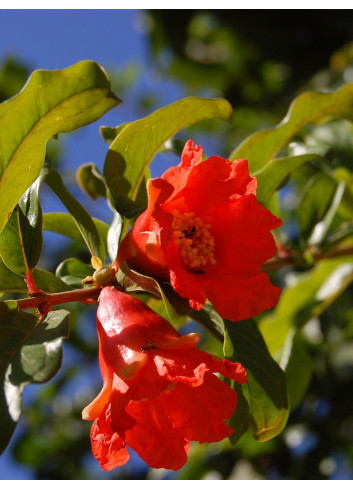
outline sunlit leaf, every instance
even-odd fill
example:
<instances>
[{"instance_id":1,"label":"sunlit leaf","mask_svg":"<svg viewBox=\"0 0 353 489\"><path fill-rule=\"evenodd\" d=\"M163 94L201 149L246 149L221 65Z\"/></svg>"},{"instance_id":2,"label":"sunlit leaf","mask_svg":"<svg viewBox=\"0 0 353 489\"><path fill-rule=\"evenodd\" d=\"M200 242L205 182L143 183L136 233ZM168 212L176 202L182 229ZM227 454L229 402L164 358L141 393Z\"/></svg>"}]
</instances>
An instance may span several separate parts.
<instances>
[{"instance_id":1,"label":"sunlit leaf","mask_svg":"<svg viewBox=\"0 0 353 489\"><path fill-rule=\"evenodd\" d=\"M321 123L335 117L346 118L353 120L353 84L347 84L339 90L331 93L311 92L307 92L302 94L293 101L286 116L281 123L274 128L260 131L251 135L240 144L230 155L230 160L234 160L240 158L245 158L249 160L250 174L254 174L263 168L271 161L292 136L296 134L301 128L310 123Z\"/></svg>"},{"instance_id":2,"label":"sunlit leaf","mask_svg":"<svg viewBox=\"0 0 353 489\"><path fill-rule=\"evenodd\" d=\"M83 61L63 70L53 71L39 70L34 72L21 92L16 96L0 105L0 199L1 203L0 218L0 231L2 230L8 218L21 196L39 175L44 160L47 140L59 133L71 131L96 120L121 101L112 94L110 87L110 83L101 67L92 61Z\"/></svg>"},{"instance_id":3,"label":"sunlit leaf","mask_svg":"<svg viewBox=\"0 0 353 489\"><path fill-rule=\"evenodd\" d=\"M325 259L318 262L314 269L296 276L295 284L286 286L274 311L274 312L261 319L259 323L260 328L270 352L274 355L283 348L289 333L301 327L313 317L315 317L322 313L345 289L353 280L353 256L344 256L336 258Z\"/></svg>"},{"instance_id":4,"label":"sunlit leaf","mask_svg":"<svg viewBox=\"0 0 353 489\"><path fill-rule=\"evenodd\" d=\"M120 131L110 146L104 165L104 175L108 186L114 198L119 198L121 206L124 199L128 202L132 200L144 205L146 204L138 198L139 189L150 163L165 141L184 128L204 119L215 118L229 120L232 114L232 109L229 103L223 99L206 99L191 97L179 101L158 110L144 118L126 125ZM116 209L120 212L120 208Z\"/></svg>"},{"instance_id":5,"label":"sunlit leaf","mask_svg":"<svg viewBox=\"0 0 353 489\"><path fill-rule=\"evenodd\" d=\"M80 243L85 244L84 239L77 226L73 218L70 214L62 213L43 213L43 230L54 232L68 237L75 241ZM107 234L109 229L109 225L102 221L96 218L92 218L98 232L100 236L101 242L105 245L107 241Z\"/></svg>"},{"instance_id":6,"label":"sunlit leaf","mask_svg":"<svg viewBox=\"0 0 353 489\"><path fill-rule=\"evenodd\" d=\"M122 218L118 213L114 213L114 217L107 234L107 251L110 258L113 263L116 260L121 233L122 227Z\"/></svg>"},{"instance_id":7,"label":"sunlit leaf","mask_svg":"<svg viewBox=\"0 0 353 489\"><path fill-rule=\"evenodd\" d=\"M80 203L68 192L60 175L56 170L52 170L46 179L46 182L59 198L68 210L70 213L82 237L92 256L98 256L104 263L105 257L105 249L104 245L101 241L99 234L92 218Z\"/></svg>"},{"instance_id":8,"label":"sunlit leaf","mask_svg":"<svg viewBox=\"0 0 353 489\"><path fill-rule=\"evenodd\" d=\"M251 175L257 178L258 185L257 188L257 197L263 204L267 203L275 191L280 187L290 173L299 166L305 163L318 159L323 159L320 155L310 154L303 154L301 155L297 155L274 159L269 162L258 171Z\"/></svg>"}]
</instances>

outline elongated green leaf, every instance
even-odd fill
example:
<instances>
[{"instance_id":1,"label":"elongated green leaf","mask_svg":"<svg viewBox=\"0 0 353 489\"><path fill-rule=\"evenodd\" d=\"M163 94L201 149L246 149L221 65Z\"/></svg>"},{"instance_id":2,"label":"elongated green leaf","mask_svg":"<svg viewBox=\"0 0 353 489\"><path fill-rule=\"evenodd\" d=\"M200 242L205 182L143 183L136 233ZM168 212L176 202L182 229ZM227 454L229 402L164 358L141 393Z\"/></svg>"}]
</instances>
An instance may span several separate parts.
<instances>
[{"instance_id":1,"label":"elongated green leaf","mask_svg":"<svg viewBox=\"0 0 353 489\"><path fill-rule=\"evenodd\" d=\"M259 324L260 328L270 352L274 355L283 348L289 333L301 327L313 317L317 316L332 303L353 280L353 257L349 256L343 257L321 260L313 270L298 275L297 280L295 284L287 287L283 292L274 312L262 319Z\"/></svg>"},{"instance_id":2,"label":"elongated green leaf","mask_svg":"<svg viewBox=\"0 0 353 489\"><path fill-rule=\"evenodd\" d=\"M105 259L105 248L100 239L100 236L91 217L80 203L68 192L60 175L56 170L52 170L46 179L46 182L59 198L68 210L70 213L92 256L98 256L104 263Z\"/></svg>"},{"instance_id":3,"label":"elongated green leaf","mask_svg":"<svg viewBox=\"0 0 353 489\"><path fill-rule=\"evenodd\" d=\"M252 175L264 168L267 163L273 159L281 148L286 144L288 140L300 130L305 124L323 122L335 117L353 119L353 83L346 85L339 90L331 93L311 92L307 92L302 94L293 101L286 116L280 124L274 128L260 131L250 136L246 139L231 153L230 160L234 160L238 158L245 158L249 160L249 168Z\"/></svg>"},{"instance_id":4,"label":"elongated green leaf","mask_svg":"<svg viewBox=\"0 0 353 489\"><path fill-rule=\"evenodd\" d=\"M299 197L296 214L297 214L300 230L302 236L309 238L316 224L322 221L329 207L337 187L337 183L329 176L321 172L317 172L309 179Z\"/></svg>"},{"instance_id":5,"label":"elongated green leaf","mask_svg":"<svg viewBox=\"0 0 353 489\"><path fill-rule=\"evenodd\" d=\"M248 381L243 390L243 394L249 404L249 425L258 441L266 441L278 435L285 426L289 413L285 377L284 373L270 355L255 322L250 320L233 323L224 320L225 328L225 338L224 349L226 357L241 363L247 371Z\"/></svg>"},{"instance_id":6,"label":"elongated green leaf","mask_svg":"<svg viewBox=\"0 0 353 489\"><path fill-rule=\"evenodd\" d=\"M14 428L21 415L22 409L22 394L25 386L32 383L41 383L50 380L57 372L60 367L62 358L62 343L63 339L68 337L69 333L69 311L59 310L50 312L46 315L36 328L32 329L21 344L19 344L7 368L3 383L4 389L4 396L5 406L0 400L0 411L5 414L5 419L12 422L10 424L11 428L7 433L7 437L3 440L1 448L5 448L9 440L8 435L11 435Z\"/></svg>"},{"instance_id":7,"label":"elongated green leaf","mask_svg":"<svg viewBox=\"0 0 353 489\"><path fill-rule=\"evenodd\" d=\"M0 232L3 228L10 214L21 196L39 175L44 159L47 141L56 134L71 131L88 124L98 119L105 113L121 102L112 93L110 89L110 83L101 67L92 61L82 61L66 69L58 71L51 71L39 70L34 72L21 92L15 97L0 105L0 199L1 203L0 216Z\"/></svg>"},{"instance_id":8,"label":"elongated green leaf","mask_svg":"<svg viewBox=\"0 0 353 489\"><path fill-rule=\"evenodd\" d=\"M23 244L23 251L28 270L31 270L35 267L41 255L43 243L42 232L42 212L39 200L39 193L40 185L46 177L48 171L44 170L41 174L27 190L21 198L18 207L19 226L21 234L21 240Z\"/></svg>"},{"instance_id":9,"label":"elongated green leaf","mask_svg":"<svg viewBox=\"0 0 353 489\"><path fill-rule=\"evenodd\" d=\"M227 379L224 381L231 386L236 392L238 397L236 409L231 417L228 422L229 426L234 430L233 434L229 438L230 442L234 445L238 442L241 437L247 432L250 427L250 408L249 403L246 398L243 392L246 388L242 385L238 384L234 381L230 381Z\"/></svg>"},{"instance_id":10,"label":"elongated green leaf","mask_svg":"<svg viewBox=\"0 0 353 489\"><path fill-rule=\"evenodd\" d=\"M105 142L110 146L111 144L117 136L126 126L130 124L131 123L127 122L115 127L101 126L100 129L100 133Z\"/></svg>"},{"instance_id":11,"label":"elongated green leaf","mask_svg":"<svg viewBox=\"0 0 353 489\"><path fill-rule=\"evenodd\" d=\"M242 385L241 388L234 386L239 396L239 412L234 414L230 421L230 425L236 431L231 439L235 443L250 426L255 438L259 441L266 441L280 433L285 426L288 416L288 407L285 378L284 373L279 366L271 356L254 320L241 321L234 323L227 320L223 320L211 306L205 305L202 311L194 312L189 315L211 331L215 332L218 337L224 336L224 356L230 360L240 362L247 371L248 379L247 384Z\"/></svg>"},{"instance_id":12,"label":"elongated green leaf","mask_svg":"<svg viewBox=\"0 0 353 489\"><path fill-rule=\"evenodd\" d=\"M25 292L27 289L26 285L22 276L17 274L13 272L6 266L0 257L0 288L1 292L12 292L21 291Z\"/></svg>"},{"instance_id":13,"label":"elongated green leaf","mask_svg":"<svg viewBox=\"0 0 353 489\"><path fill-rule=\"evenodd\" d=\"M267 203L273 194L282 184L290 173L299 166L303 164L316 159L320 159L324 160L323 156L312 154L303 154L301 155L297 155L274 159L270 161L258 171L251 175L256 176L258 182L257 195L258 200L265 204Z\"/></svg>"},{"instance_id":14,"label":"elongated green leaf","mask_svg":"<svg viewBox=\"0 0 353 489\"><path fill-rule=\"evenodd\" d=\"M11 437L16 425L17 420L16 416L12 416L9 412L8 389L5 388L5 376L9 366L14 357L38 322L38 318L33 315L24 312L18 309L15 301L0 303L0 346L1 350L0 359L0 430L1 434L0 439L0 453L5 449Z\"/></svg>"},{"instance_id":15,"label":"elongated green leaf","mask_svg":"<svg viewBox=\"0 0 353 489\"><path fill-rule=\"evenodd\" d=\"M93 275L94 271L93 267L75 258L70 258L65 260L57 267L56 271L56 275L62 279L66 283L71 286L78 287L83 287L82 281L85 277Z\"/></svg>"},{"instance_id":16,"label":"elongated green leaf","mask_svg":"<svg viewBox=\"0 0 353 489\"><path fill-rule=\"evenodd\" d=\"M217 118L229 120L232 114L232 109L229 103L222 99L206 99L191 97L179 101L160 109L148 116L123 127L110 146L104 165L104 175L108 186L114 198L132 200L144 205L145 203L138 199L138 191L150 163L165 141L184 128L199 121L211 118Z\"/></svg>"},{"instance_id":17,"label":"elongated green leaf","mask_svg":"<svg viewBox=\"0 0 353 489\"><path fill-rule=\"evenodd\" d=\"M33 270L34 279L38 288L44 292L50 293L66 291L72 288L69 286L58 277L52 273L48 271L37 268ZM27 287L23 277L13 272L8 268L6 266L0 258L0 292L27 292Z\"/></svg>"},{"instance_id":18,"label":"elongated green leaf","mask_svg":"<svg viewBox=\"0 0 353 489\"><path fill-rule=\"evenodd\" d=\"M90 197L95 200L99 197L106 197L106 186L103 178L98 169L94 163L86 163L79 167L76 173L76 178L82 190Z\"/></svg>"},{"instance_id":19,"label":"elongated green leaf","mask_svg":"<svg viewBox=\"0 0 353 489\"><path fill-rule=\"evenodd\" d=\"M24 275L35 267L41 255L43 243L42 234L42 213L39 198L39 190L42 183L51 169L47 167L42 170L40 175L24 194L15 208L5 227L0 234L0 255L6 266L16 273Z\"/></svg>"},{"instance_id":20,"label":"elongated green leaf","mask_svg":"<svg viewBox=\"0 0 353 489\"><path fill-rule=\"evenodd\" d=\"M39 289L46 293L64 292L72 289L73 288L63 281L63 280L52 273L43 269L35 268L33 271L33 276L36 284Z\"/></svg>"},{"instance_id":21,"label":"elongated green leaf","mask_svg":"<svg viewBox=\"0 0 353 489\"><path fill-rule=\"evenodd\" d=\"M286 378L289 406L292 411L302 400L307 390L313 374L313 369L312 360L306 348L300 333L293 332L288 338L282 356L280 364L284 370Z\"/></svg>"},{"instance_id":22,"label":"elongated green leaf","mask_svg":"<svg viewBox=\"0 0 353 489\"><path fill-rule=\"evenodd\" d=\"M43 213L43 230L54 232L68 237L80 243L85 244L84 239L77 226L73 218L70 214L62 213ZM107 234L109 229L109 225L99 219L93 218L93 221L99 234L101 239L101 243L106 244L107 240Z\"/></svg>"},{"instance_id":23,"label":"elongated green leaf","mask_svg":"<svg viewBox=\"0 0 353 489\"><path fill-rule=\"evenodd\" d=\"M16 274L25 275L26 271L26 266L24 258L21 236L21 233L19 225L19 213L18 206L16 206L9 219L6 225L0 234L0 257L8 268Z\"/></svg>"},{"instance_id":24,"label":"elongated green leaf","mask_svg":"<svg viewBox=\"0 0 353 489\"><path fill-rule=\"evenodd\" d=\"M33 315L24 312L17 308L17 304L16 301L0 302L0 346L1 350L0 361L0 377L3 377L13 357L18 349L23 343L32 330L36 325L39 319Z\"/></svg>"},{"instance_id":25,"label":"elongated green leaf","mask_svg":"<svg viewBox=\"0 0 353 489\"><path fill-rule=\"evenodd\" d=\"M337 212L338 208L341 203L345 187L347 182L341 181L338 185L330 205L324 217L320 222L316 224L309 238L308 243L310 245L320 245L324 239L328 232L331 226L333 220Z\"/></svg>"}]
</instances>

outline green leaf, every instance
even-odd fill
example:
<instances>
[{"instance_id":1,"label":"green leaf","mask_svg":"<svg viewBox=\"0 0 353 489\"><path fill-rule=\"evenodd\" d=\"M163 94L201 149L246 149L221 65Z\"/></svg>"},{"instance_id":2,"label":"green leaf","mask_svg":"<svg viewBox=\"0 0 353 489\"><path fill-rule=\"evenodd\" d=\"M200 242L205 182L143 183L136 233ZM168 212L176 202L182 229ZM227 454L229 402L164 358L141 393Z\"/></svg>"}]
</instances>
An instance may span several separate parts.
<instances>
[{"instance_id":1,"label":"green leaf","mask_svg":"<svg viewBox=\"0 0 353 489\"><path fill-rule=\"evenodd\" d=\"M202 311L193 311L190 316L211 331L218 337L223 337L224 356L232 361L241 363L247 371L248 379L247 384L239 386L232 385L238 393L239 405L230 421L230 426L236 431L230 440L235 443L250 426L257 441L267 441L281 432L285 425L288 417L288 407L285 378L284 373L279 366L271 356L254 320L250 319L233 323L227 320L223 320L211 306L206 304Z\"/></svg>"},{"instance_id":2,"label":"green leaf","mask_svg":"<svg viewBox=\"0 0 353 489\"><path fill-rule=\"evenodd\" d=\"M99 197L106 197L106 187L104 179L100 173L98 169L94 163L86 163L79 167L76 173L76 178L79 185L83 191L90 197L95 200Z\"/></svg>"},{"instance_id":3,"label":"green leaf","mask_svg":"<svg viewBox=\"0 0 353 489\"><path fill-rule=\"evenodd\" d=\"M26 313L18 309L16 301L14 301L0 303L0 346L1 350L0 359L0 430L1 434L0 441L0 454L5 449L12 435L18 420L15 413L9 412L9 406L10 402L9 397L11 394L7 386L5 386L6 381L5 378L8 368L14 357L38 322L38 318L31 314Z\"/></svg>"},{"instance_id":4,"label":"green leaf","mask_svg":"<svg viewBox=\"0 0 353 489\"><path fill-rule=\"evenodd\" d=\"M331 93L311 92L307 92L302 94L293 101L286 116L281 123L274 128L260 131L251 135L240 144L231 154L229 159L234 160L240 158L247 158L249 162L250 175L254 175L267 165L276 155L279 151L290 139L294 135L304 126L311 123L320 123L325 122L331 118L347 118L353 121L353 84L347 84L339 90ZM258 185L261 186L261 180Z\"/></svg>"},{"instance_id":5,"label":"green leaf","mask_svg":"<svg viewBox=\"0 0 353 489\"><path fill-rule=\"evenodd\" d=\"M105 142L110 146L111 144L117 136L126 126L130 124L131 123L127 122L115 127L101 126L100 129L100 133Z\"/></svg>"},{"instance_id":6,"label":"green leaf","mask_svg":"<svg viewBox=\"0 0 353 489\"><path fill-rule=\"evenodd\" d=\"M223 99L205 99L193 97L189 97L162 108L144 118L126 125L118 133L110 147L105 161L104 170L105 179L113 197L121 200L136 201L143 207L145 203L138 199L138 192L150 163L165 141L184 128L205 119L214 118L229 120L232 114L232 109L229 103Z\"/></svg>"},{"instance_id":7,"label":"green leaf","mask_svg":"<svg viewBox=\"0 0 353 489\"><path fill-rule=\"evenodd\" d=\"M254 320L250 320L236 322L224 321L225 331L224 348L225 356L233 361L239 361L247 371L249 381L241 388L249 406L249 425L253 432L255 438L259 441L266 441L278 435L284 429L289 413L285 377L284 373L271 356ZM246 406L242 411L246 414ZM244 421L244 430L247 426Z\"/></svg>"},{"instance_id":8,"label":"green leaf","mask_svg":"<svg viewBox=\"0 0 353 489\"><path fill-rule=\"evenodd\" d=\"M224 342L224 320L222 319L211 305L206 303L203 308L199 311L191 309L188 314L193 319L201 324L216 337L219 341Z\"/></svg>"},{"instance_id":9,"label":"green leaf","mask_svg":"<svg viewBox=\"0 0 353 489\"><path fill-rule=\"evenodd\" d=\"M225 379L225 382L228 384L236 391L238 398L236 409L235 411L229 420L228 424L234 430L233 434L229 438L232 445L237 444L240 438L247 432L250 427L249 425L250 421L250 409L249 404L243 392L246 388L232 380Z\"/></svg>"},{"instance_id":10,"label":"green leaf","mask_svg":"<svg viewBox=\"0 0 353 489\"><path fill-rule=\"evenodd\" d=\"M39 289L47 293L67 291L72 288L69 286L58 277L52 273L48 271L37 268L33 270L33 276L36 284ZM0 258L0 292L27 292L27 287L23 277L13 272L8 268L6 266Z\"/></svg>"},{"instance_id":11,"label":"green leaf","mask_svg":"<svg viewBox=\"0 0 353 489\"><path fill-rule=\"evenodd\" d=\"M316 224L309 238L308 243L310 245L314 245L318 246L322 243L330 228L332 224L334 218L341 203L346 185L346 181L341 181L337 186L336 190L330 205L325 215L321 221Z\"/></svg>"},{"instance_id":12,"label":"green leaf","mask_svg":"<svg viewBox=\"0 0 353 489\"><path fill-rule=\"evenodd\" d=\"M306 348L302 337L300 333L294 333L289 336L283 351L280 364L285 373L290 410L293 410L302 400L309 386L313 372L313 362Z\"/></svg>"},{"instance_id":13,"label":"green leaf","mask_svg":"<svg viewBox=\"0 0 353 489\"><path fill-rule=\"evenodd\" d=\"M317 172L309 179L300 195L296 213L298 218L301 236L309 238L315 225L323 219L329 207L337 187L336 182L329 176L322 172Z\"/></svg>"},{"instance_id":14,"label":"green leaf","mask_svg":"<svg viewBox=\"0 0 353 489\"><path fill-rule=\"evenodd\" d=\"M33 276L36 284L38 288L44 292L49 293L64 292L72 289L72 287L70 286L61 279L54 274L46 270L35 268L33 271Z\"/></svg>"},{"instance_id":15,"label":"green leaf","mask_svg":"<svg viewBox=\"0 0 353 489\"><path fill-rule=\"evenodd\" d=\"M178 316L168 300L159 283L153 278L141 274L133 270L124 261L121 265L116 275L116 279L120 286L128 293L145 292L162 299L165 307L167 317L170 322L172 322L176 320Z\"/></svg>"},{"instance_id":16,"label":"green leaf","mask_svg":"<svg viewBox=\"0 0 353 489\"><path fill-rule=\"evenodd\" d=\"M283 349L289 333L298 329L307 323L310 319L319 315L338 297L353 280L353 257L346 256L342 257L320 260L313 270L299 274L295 278L295 283L286 287L283 291L274 312L262 318L259 323L260 328L270 352L275 354Z\"/></svg>"},{"instance_id":17,"label":"green leaf","mask_svg":"<svg viewBox=\"0 0 353 489\"><path fill-rule=\"evenodd\" d=\"M6 225L0 234L0 257L8 268L14 273L25 276L26 271L26 265L24 258L21 236L21 233L19 225L19 213L18 206L16 206L9 219Z\"/></svg>"},{"instance_id":18,"label":"green leaf","mask_svg":"<svg viewBox=\"0 0 353 489\"><path fill-rule=\"evenodd\" d=\"M0 105L0 199L1 203L0 218L0 232L5 225L9 214L14 208L21 196L39 175L44 160L47 141L56 134L71 131L88 124L98 119L109 110L121 102L110 92L110 83L101 67L92 61L82 61L66 69L58 71L39 70L34 72L21 92L16 96Z\"/></svg>"},{"instance_id":19,"label":"green leaf","mask_svg":"<svg viewBox=\"0 0 353 489\"><path fill-rule=\"evenodd\" d=\"M56 271L56 275L62 279L66 283L71 286L79 287L83 287L82 281L85 277L93 275L94 271L93 267L75 258L70 258L65 260L57 267Z\"/></svg>"},{"instance_id":20,"label":"green leaf","mask_svg":"<svg viewBox=\"0 0 353 489\"><path fill-rule=\"evenodd\" d=\"M290 173L299 166L305 163L318 159L325 160L322 156L313 154L304 154L300 155L297 155L274 159L269 162L258 171L251 175L256 177L258 182L257 195L259 201L265 204L267 203L275 191L283 184Z\"/></svg>"},{"instance_id":21,"label":"green leaf","mask_svg":"<svg viewBox=\"0 0 353 489\"><path fill-rule=\"evenodd\" d=\"M73 218L70 214L62 213L43 213L43 230L54 232L68 237L75 241L80 243L85 244L84 239L77 226ZM99 219L93 218L93 221L100 236L101 243L105 245L107 241L107 234L109 229L109 225Z\"/></svg>"},{"instance_id":22,"label":"green leaf","mask_svg":"<svg viewBox=\"0 0 353 489\"><path fill-rule=\"evenodd\" d=\"M80 233L92 256L98 256L104 264L105 258L105 253L104 244L101 243L101 239L93 220L81 204L68 192L60 175L56 170L52 170L46 179L46 182L59 198L68 210L70 213Z\"/></svg>"},{"instance_id":23,"label":"green leaf","mask_svg":"<svg viewBox=\"0 0 353 489\"><path fill-rule=\"evenodd\" d=\"M0 255L6 266L16 273L24 275L35 267L41 255L43 243L42 232L42 213L39 198L39 190L42 183L50 170L48 167L42 170L40 175L35 181L27 190L21 198L4 228L0 234Z\"/></svg>"},{"instance_id":24,"label":"green leaf","mask_svg":"<svg viewBox=\"0 0 353 489\"><path fill-rule=\"evenodd\" d=\"M0 288L1 292L11 292L24 291L22 292L28 291L23 277L13 272L5 265L3 261L0 256Z\"/></svg>"},{"instance_id":25,"label":"green leaf","mask_svg":"<svg viewBox=\"0 0 353 489\"><path fill-rule=\"evenodd\" d=\"M15 353L25 340L37 323L38 319L36 316L22 311L18 309L16 301L0 302L0 345L1 349L0 362L0 377L3 377Z\"/></svg>"},{"instance_id":26,"label":"green leaf","mask_svg":"<svg viewBox=\"0 0 353 489\"><path fill-rule=\"evenodd\" d=\"M4 385L4 398L6 405L1 404L1 412L5 412L7 420L11 420L11 428L15 428L15 423L19 420L22 410L22 394L25 386L32 383L41 383L50 380L57 372L61 366L62 354L62 343L63 339L68 337L69 333L69 311L58 310L49 312L38 325L37 327L31 330L22 343L18 345L11 361L6 370ZM6 439L4 444L3 449L10 439Z\"/></svg>"}]
</instances>

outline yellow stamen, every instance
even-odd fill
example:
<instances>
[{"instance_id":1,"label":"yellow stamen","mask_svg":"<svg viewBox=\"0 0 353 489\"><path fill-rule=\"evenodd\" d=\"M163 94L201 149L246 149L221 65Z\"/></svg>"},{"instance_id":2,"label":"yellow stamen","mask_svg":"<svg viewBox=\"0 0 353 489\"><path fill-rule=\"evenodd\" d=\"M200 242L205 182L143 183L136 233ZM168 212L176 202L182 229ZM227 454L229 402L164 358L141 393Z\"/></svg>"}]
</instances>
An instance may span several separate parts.
<instances>
[{"instance_id":1,"label":"yellow stamen","mask_svg":"<svg viewBox=\"0 0 353 489\"><path fill-rule=\"evenodd\" d=\"M203 221L192 212L182 213L178 210L172 210L173 219L172 223L173 237L178 247L182 263L185 269L201 273L200 267L204 267L208 264L215 265L216 261L214 257L215 244L214 239L210 232L211 224L204 224Z\"/></svg>"}]
</instances>

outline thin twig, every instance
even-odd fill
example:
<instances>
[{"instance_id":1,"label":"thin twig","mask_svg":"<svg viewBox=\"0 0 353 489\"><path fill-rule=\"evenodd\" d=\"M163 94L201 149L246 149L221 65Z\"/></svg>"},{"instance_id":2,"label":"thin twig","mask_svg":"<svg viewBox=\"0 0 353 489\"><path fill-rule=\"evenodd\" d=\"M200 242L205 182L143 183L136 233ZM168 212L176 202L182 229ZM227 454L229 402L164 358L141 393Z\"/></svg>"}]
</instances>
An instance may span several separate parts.
<instances>
[{"instance_id":1,"label":"thin twig","mask_svg":"<svg viewBox=\"0 0 353 489\"><path fill-rule=\"evenodd\" d=\"M101 287L93 286L93 287L63 292L46 294L48 293L42 293L32 297L17 300L18 307L23 310L28 309L37 308L43 305L51 306L69 302L82 301L89 300L87 299L97 300L101 291Z\"/></svg>"}]
</instances>

